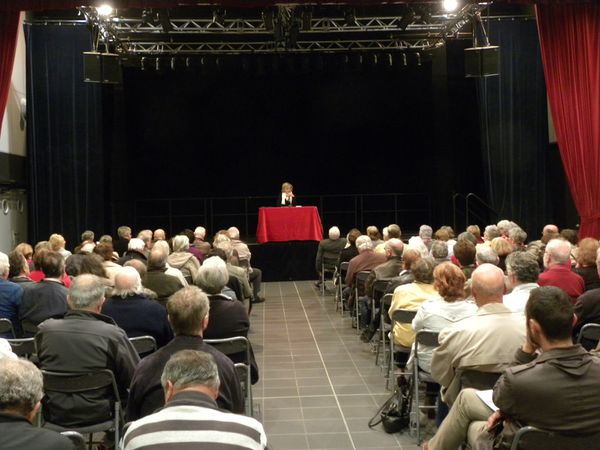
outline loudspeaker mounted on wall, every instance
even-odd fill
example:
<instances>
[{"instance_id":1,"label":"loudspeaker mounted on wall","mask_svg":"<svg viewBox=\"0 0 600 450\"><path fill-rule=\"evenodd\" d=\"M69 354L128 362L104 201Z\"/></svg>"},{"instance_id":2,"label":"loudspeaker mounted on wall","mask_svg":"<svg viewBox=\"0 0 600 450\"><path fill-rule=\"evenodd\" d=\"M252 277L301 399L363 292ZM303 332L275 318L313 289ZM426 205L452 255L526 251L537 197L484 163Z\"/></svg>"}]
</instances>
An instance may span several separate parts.
<instances>
[{"instance_id":1,"label":"loudspeaker mounted on wall","mask_svg":"<svg viewBox=\"0 0 600 450\"><path fill-rule=\"evenodd\" d=\"M84 66L84 82L93 83L114 84L118 84L122 83L122 74L119 57L118 55L114 54L94 52L83 52Z\"/></svg>"},{"instance_id":2,"label":"loudspeaker mounted on wall","mask_svg":"<svg viewBox=\"0 0 600 450\"><path fill-rule=\"evenodd\" d=\"M500 54L498 46L487 46L483 47L465 48L465 77L482 77L495 76L499 75L500 69Z\"/></svg>"}]
</instances>

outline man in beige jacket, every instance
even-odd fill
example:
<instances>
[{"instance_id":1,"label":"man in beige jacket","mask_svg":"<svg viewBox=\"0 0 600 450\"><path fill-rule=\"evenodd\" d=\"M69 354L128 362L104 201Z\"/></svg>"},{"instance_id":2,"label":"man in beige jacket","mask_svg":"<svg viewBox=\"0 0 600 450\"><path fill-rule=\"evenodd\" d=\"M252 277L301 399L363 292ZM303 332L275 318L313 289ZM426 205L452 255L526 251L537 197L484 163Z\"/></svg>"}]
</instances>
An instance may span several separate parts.
<instances>
[{"instance_id":1,"label":"man in beige jacket","mask_svg":"<svg viewBox=\"0 0 600 450\"><path fill-rule=\"evenodd\" d=\"M461 375L464 370L474 370L482 372L500 373L509 366L513 359L514 350L522 345L526 337L525 321L522 314L513 312L502 304L504 289L504 275L501 269L491 264L483 264L474 271L472 277L472 292L479 310L476 315L465 319L441 331L439 337L440 346L434 351L432 359L432 376L442 387L442 398L449 406L453 403L461 389Z\"/></svg>"}]
</instances>

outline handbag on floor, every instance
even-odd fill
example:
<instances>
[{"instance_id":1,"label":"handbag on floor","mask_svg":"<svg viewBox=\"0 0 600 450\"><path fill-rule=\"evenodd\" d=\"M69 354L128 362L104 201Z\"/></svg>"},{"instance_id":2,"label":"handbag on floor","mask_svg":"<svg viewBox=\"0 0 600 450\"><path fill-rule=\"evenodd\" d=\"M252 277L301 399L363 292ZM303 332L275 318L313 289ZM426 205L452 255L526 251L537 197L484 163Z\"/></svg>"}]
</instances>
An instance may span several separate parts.
<instances>
[{"instance_id":1,"label":"handbag on floor","mask_svg":"<svg viewBox=\"0 0 600 450\"><path fill-rule=\"evenodd\" d=\"M410 414L412 399L412 383L403 376L403 374L397 378L396 386L394 392L384 403L370 420L368 424L371 429L381 423L384 430L388 433L393 433L400 432L409 427L410 421Z\"/></svg>"}]
</instances>

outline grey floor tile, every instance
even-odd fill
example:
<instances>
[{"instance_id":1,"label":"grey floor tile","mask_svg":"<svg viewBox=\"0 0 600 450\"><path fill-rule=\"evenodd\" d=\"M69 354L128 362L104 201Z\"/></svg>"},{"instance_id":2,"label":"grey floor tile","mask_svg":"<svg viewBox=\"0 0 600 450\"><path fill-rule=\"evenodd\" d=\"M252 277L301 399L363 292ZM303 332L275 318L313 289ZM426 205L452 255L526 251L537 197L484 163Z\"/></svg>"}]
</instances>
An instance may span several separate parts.
<instances>
[{"instance_id":1,"label":"grey floor tile","mask_svg":"<svg viewBox=\"0 0 600 450\"><path fill-rule=\"evenodd\" d=\"M286 435L278 435L268 436L269 445L274 449L279 450L304 450L309 449L307 437L305 434L291 434Z\"/></svg>"},{"instance_id":2,"label":"grey floor tile","mask_svg":"<svg viewBox=\"0 0 600 450\"><path fill-rule=\"evenodd\" d=\"M307 435L310 450L311 449L349 449L353 448L350 438L347 433L315 433Z\"/></svg>"},{"instance_id":3,"label":"grey floor tile","mask_svg":"<svg viewBox=\"0 0 600 450\"><path fill-rule=\"evenodd\" d=\"M289 420L287 421L266 421L263 423L265 431L268 436L278 435L285 434L283 435L294 434L306 434L305 426L305 422L302 420L295 420L293 421Z\"/></svg>"}]
</instances>

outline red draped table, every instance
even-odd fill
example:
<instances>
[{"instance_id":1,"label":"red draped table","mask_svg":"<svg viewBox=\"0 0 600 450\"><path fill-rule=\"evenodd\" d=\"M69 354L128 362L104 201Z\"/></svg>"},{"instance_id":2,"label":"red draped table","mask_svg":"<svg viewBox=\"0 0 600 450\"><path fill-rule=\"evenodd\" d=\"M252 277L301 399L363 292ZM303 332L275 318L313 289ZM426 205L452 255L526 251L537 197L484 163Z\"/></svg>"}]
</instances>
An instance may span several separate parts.
<instances>
[{"instance_id":1,"label":"red draped table","mask_svg":"<svg viewBox=\"0 0 600 450\"><path fill-rule=\"evenodd\" d=\"M259 209L258 225L256 234L258 243L292 241L320 241L323 237L323 230L317 207L311 206L305 207L264 207Z\"/></svg>"}]
</instances>

